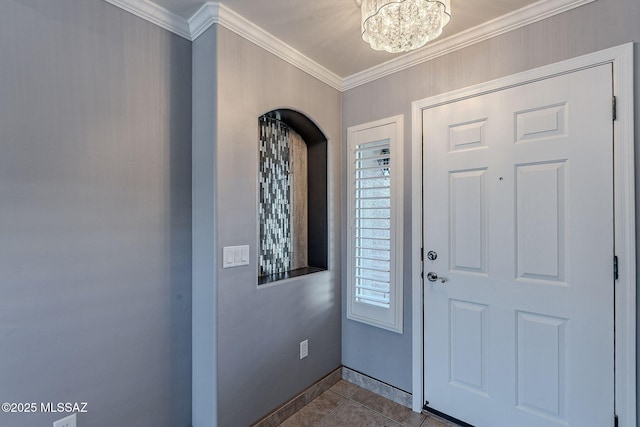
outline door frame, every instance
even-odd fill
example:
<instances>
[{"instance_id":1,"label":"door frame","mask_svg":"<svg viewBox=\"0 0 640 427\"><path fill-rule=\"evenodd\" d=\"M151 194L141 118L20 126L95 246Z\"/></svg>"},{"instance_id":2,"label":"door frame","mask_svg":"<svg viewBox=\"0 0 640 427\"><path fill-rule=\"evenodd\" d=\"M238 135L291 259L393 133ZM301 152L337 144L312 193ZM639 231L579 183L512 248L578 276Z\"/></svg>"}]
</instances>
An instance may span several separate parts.
<instances>
[{"instance_id":1,"label":"door frame","mask_svg":"<svg viewBox=\"0 0 640 427\"><path fill-rule=\"evenodd\" d=\"M412 409L417 412L421 411L424 401L424 381L423 288L421 251L423 247L422 152L422 110L429 108L488 93L608 63L613 64L613 91L617 101L617 114L613 125L614 137L614 250L619 262L619 277L616 284L615 305L615 413L619 416L619 427L636 427L636 270L634 129L633 42L498 79L412 102L412 221L412 352Z\"/></svg>"}]
</instances>

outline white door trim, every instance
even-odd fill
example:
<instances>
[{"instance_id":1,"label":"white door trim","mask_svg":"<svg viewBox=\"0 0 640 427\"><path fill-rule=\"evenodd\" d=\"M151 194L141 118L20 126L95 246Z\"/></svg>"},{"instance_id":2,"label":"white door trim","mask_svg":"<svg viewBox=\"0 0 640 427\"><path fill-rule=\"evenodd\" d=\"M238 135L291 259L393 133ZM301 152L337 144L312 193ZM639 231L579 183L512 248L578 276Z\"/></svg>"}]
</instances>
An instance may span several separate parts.
<instances>
[{"instance_id":1,"label":"white door trim","mask_svg":"<svg viewBox=\"0 0 640 427\"><path fill-rule=\"evenodd\" d=\"M423 375L423 308L422 263L420 257L422 245L422 235L422 110L428 108L518 85L607 63L613 63L613 92L617 99L617 118L614 124L614 169L615 251L619 261L619 278L616 283L615 312L615 337L616 391L615 408L620 427L636 427L636 276L635 211L633 61L633 42L620 46L589 54L532 70L417 101L412 103L412 237L412 345L412 368L413 410L419 412L424 404Z\"/></svg>"}]
</instances>

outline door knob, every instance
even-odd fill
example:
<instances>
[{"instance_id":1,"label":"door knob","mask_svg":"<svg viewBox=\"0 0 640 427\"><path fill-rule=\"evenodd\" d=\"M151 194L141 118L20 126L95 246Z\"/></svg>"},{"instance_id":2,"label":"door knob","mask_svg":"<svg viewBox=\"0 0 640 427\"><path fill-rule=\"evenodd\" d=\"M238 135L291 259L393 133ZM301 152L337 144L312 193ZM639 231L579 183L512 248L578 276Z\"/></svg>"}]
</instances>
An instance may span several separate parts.
<instances>
[{"instance_id":1,"label":"door knob","mask_svg":"<svg viewBox=\"0 0 640 427\"><path fill-rule=\"evenodd\" d=\"M427 278L430 282L434 282L439 281L442 283L444 283L448 280L444 277L439 277L437 273L433 272L429 272L428 274L427 272Z\"/></svg>"}]
</instances>

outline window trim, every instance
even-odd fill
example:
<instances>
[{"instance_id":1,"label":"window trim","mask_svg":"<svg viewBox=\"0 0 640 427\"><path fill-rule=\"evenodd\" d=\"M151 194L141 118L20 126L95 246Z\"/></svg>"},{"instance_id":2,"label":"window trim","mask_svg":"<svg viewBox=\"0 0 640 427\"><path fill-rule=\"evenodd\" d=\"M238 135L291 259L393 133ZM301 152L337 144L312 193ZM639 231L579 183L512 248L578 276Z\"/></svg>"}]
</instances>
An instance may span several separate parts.
<instances>
[{"instance_id":1,"label":"window trim","mask_svg":"<svg viewBox=\"0 0 640 427\"><path fill-rule=\"evenodd\" d=\"M394 332L403 334L403 194L403 148L404 116L399 115L347 128L347 216L347 276L346 280L347 288L347 318ZM356 301L355 264L355 201L355 180L353 176L355 172L355 147L360 144L384 140L389 139L391 166L390 171L391 211L390 236L391 240L390 299L389 309Z\"/></svg>"}]
</instances>

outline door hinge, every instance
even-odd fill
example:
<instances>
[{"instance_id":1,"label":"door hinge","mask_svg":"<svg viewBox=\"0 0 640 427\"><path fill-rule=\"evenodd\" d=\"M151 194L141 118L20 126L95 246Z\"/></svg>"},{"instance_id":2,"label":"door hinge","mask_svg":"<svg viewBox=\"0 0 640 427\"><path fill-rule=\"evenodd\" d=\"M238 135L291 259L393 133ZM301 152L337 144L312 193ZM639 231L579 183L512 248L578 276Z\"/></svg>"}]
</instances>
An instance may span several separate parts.
<instances>
[{"instance_id":1,"label":"door hinge","mask_svg":"<svg viewBox=\"0 0 640 427\"><path fill-rule=\"evenodd\" d=\"M617 120L617 100L616 96L613 96L612 101L612 117L613 121Z\"/></svg>"},{"instance_id":2,"label":"door hinge","mask_svg":"<svg viewBox=\"0 0 640 427\"><path fill-rule=\"evenodd\" d=\"M619 427L619 420L617 415L614 415L614 427Z\"/></svg>"},{"instance_id":3,"label":"door hinge","mask_svg":"<svg viewBox=\"0 0 640 427\"><path fill-rule=\"evenodd\" d=\"M424 248L421 248L421 256L420 254L421 258L421 261L424 261Z\"/></svg>"},{"instance_id":4,"label":"door hinge","mask_svg":"<svg viewBox=\"0 0 640 427\"><path fill-rule=\"evenodd\" d=\"M618 272L619 268L618 257L616 256L614 256L613 264L614 276L614 280L618 280L619 275Z\"/></svg>"}]
</instances>

